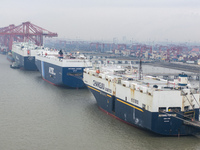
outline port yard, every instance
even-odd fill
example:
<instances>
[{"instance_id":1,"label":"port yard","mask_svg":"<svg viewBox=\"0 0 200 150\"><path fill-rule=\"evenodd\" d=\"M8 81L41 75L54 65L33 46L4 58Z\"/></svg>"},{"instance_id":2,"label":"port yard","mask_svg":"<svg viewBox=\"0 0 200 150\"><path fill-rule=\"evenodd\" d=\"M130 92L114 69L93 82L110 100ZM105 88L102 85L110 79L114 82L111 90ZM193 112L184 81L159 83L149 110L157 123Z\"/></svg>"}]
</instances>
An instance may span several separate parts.
<instances>
[{"instance_id":1,"label":"port yard","mask_svg":"<svg viewBox=\"0 0 200 150\"><path fill-rule=\"evenodd\" d=\"M163 137L132 127L106 115L97 106L94 98L87 89L80 90L74 89L67 89L53 86L43 81L39 73L20 70L10 69L8 63L3 55L0 55L0 63L2 71L0 75L1 79L1 107L0 112L1 125L0 148L4 150L11 149L61 149L125 149L136 149L140 150L147 149L170 149L176 147L176 149L197 149L200 147L198 138L192 136L182 137ZM57 33L49 32L44 32L43 28L39 27L42 31L38 37L33 39L42 39L39 41L34 41L40 45L43 44L51 48L61 49L65 52L85 53L93 63L104 63L124 65L132 65L137 68L139 61L142 60L149 72L155 67L157 72L153 75L172 76L176 78L177 72L191 72L191 78L197 78L200 69L198 65L199 57L199 50L200 46L190 44L182 46L178 44L172 45L168 43L157 44L135 43L108 43L76 40L50 39L43 39L43 33L50 36L57 36ZM1 44L0 51L3 54L7 54L12 48L10 47L13 39L23 40L28 33L24 33L22 29L20 33L14 33L15 26L12 25L7 27L7 34L1 27L0 34L0 38L5 40L1 40ZM37 32L38 26L25 21L20 27L26 26L28 32L28 29ZM168 70L168 74L161 74L163 69ZM6 36L12 34L13 38ZM10 80L4 80L6 76ZM29 28L33 25L34 29ZM29 36L35 36L30 33Z\"/></svg>"}]
</instances>

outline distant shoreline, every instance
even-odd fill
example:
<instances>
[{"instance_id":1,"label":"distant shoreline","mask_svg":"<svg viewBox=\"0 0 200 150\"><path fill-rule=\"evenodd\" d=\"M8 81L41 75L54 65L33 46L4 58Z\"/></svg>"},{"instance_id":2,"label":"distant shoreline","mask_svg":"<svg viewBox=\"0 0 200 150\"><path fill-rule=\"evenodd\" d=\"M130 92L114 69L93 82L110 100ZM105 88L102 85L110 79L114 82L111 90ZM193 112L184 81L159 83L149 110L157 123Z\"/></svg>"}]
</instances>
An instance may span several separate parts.
<instances>
[{"instance_id":1,"label":"distant shoreline","mask_svg":"<svg viewBox=\"0 0 200 150\"><path fill-rule=\"evenodd\" d=\"M196 73L200 73L200 67L199 65L189 64L172 63L169 62L156 62L152 63L145 64L148 65L154 66L167 68L179 70L190 72Z\"/></svg>"}]
</instances>

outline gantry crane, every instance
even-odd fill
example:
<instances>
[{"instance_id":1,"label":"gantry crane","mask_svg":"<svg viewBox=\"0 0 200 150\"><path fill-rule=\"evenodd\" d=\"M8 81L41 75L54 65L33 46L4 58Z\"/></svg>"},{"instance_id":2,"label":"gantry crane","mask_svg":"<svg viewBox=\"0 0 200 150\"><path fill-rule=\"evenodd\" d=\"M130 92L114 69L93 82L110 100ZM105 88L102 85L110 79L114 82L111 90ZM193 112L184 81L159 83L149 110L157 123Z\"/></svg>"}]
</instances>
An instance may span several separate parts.
<instances>
[{"instance_id":1,"label":"gantry crane","mask_svg":"<svg viewBox=\"0 0 200 150\"><path fill-rule=\"evenodd\" d=\"M33 24L29 22L23 22L23 23L17 26L16 26L13 24L6 27L0 28L0 41L1 45L9 47L8 48L8 50L11 50L12 48L13 41L22 42L33 41L35 44L39 46L43 45L43 37L56 37L58 36L57 33L54 33L40 27Z\"/></svg>"}]
</instances>

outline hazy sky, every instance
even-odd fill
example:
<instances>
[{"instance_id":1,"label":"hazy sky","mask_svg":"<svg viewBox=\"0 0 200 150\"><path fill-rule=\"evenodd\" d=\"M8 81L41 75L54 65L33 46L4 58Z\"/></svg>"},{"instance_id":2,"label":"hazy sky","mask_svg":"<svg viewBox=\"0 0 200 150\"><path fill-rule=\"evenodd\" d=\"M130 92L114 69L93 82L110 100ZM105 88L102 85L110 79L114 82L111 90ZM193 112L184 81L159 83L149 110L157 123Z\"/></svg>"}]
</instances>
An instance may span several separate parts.
<instances>
[{"instance_id":1,"label":"hazy sky","mask_svg":"<svg viewBox=\"0 0 200 150\"><path fill-rule=\"evenodd\" d=\"M141 41L145 41L149 40L154 41L175 41L186 42L193 41L200 42L200 0L1 0L0 11L0 28L12 24L18 25L24 22L29 21L34 24L53 32L57 32L59 37L64 38L90 40L111 40L115 37L121 40L125 36L127 40Z\"/></svg>"}]
</instances>

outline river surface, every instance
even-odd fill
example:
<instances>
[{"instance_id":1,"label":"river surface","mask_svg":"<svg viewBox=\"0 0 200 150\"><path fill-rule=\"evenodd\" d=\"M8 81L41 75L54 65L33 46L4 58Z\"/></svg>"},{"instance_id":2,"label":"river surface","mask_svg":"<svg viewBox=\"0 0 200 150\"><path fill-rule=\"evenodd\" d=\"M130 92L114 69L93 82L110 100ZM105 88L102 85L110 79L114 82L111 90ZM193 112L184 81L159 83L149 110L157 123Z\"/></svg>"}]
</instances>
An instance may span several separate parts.
<instances>
[{"instance_id":1,"label":"river surface","mask_svg":"<svg viewBox=\"0 0 200 150\"><path fill-rule=\"evenodd\" d=\"M99 109L93 96L87 89L68 89L54 86L42 80L40 73L36 71L26 71L18 69L12 69L9 67L10 63L6 60L6 56L0 54L0 135L0 150L174 150L200 150L200 139L194 136L172 137L165 137L156 135L150 132L139 129L126 124L106 114Z\"/></svg>"}]
</instances>

